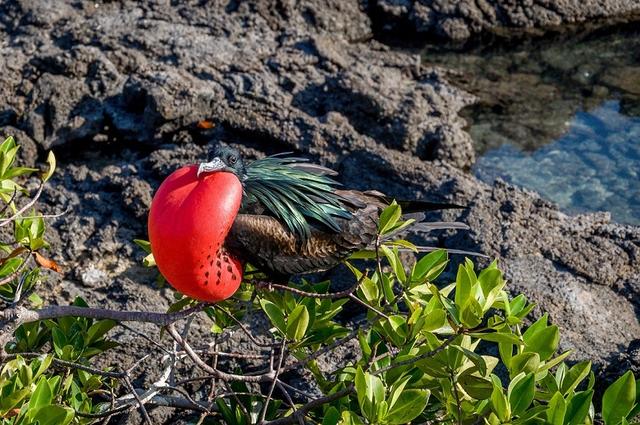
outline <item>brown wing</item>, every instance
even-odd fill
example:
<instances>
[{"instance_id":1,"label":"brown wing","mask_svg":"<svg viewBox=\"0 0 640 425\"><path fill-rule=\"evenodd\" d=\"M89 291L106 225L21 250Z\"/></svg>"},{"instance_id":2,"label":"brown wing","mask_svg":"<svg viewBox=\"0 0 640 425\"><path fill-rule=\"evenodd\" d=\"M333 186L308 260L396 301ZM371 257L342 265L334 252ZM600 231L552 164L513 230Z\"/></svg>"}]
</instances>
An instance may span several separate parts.
<instances>
[{"instance_id":1,"label":"brown wing","mask_svg":"<svg viewBox=\"0 0 640 425\"><path fill-rule=\"evenodd\" d=\"M326 270L338 264L353 252L366 247L376 238L378 208L372 205L354 211L353 219L340 221L341 233L331 233L312 228L311 237L304 243L300 240L275 218L263 215L239 214L225 242L225 247L235 255L263 269L282 275L306 273Z\"/></svg>"}]
</instances>

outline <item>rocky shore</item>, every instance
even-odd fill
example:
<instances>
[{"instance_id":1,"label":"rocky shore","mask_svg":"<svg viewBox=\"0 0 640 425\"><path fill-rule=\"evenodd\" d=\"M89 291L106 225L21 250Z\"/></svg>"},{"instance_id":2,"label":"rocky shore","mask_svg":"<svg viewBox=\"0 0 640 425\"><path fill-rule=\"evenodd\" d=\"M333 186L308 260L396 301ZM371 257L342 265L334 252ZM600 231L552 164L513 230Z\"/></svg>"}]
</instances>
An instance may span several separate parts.
<instances>
[{"instance_id":1,"label":"rocky shore","mask_svg":"<svg viewBox=\"0 0 640 425\"><path fill-rule=\"evenodd\" d=\"M290 150L341 171L340 180L349 187L378 189L398 198L420 197L466 204L468 209L445 218L463 220L473 228L472 232L436 236L443 246L479 250L500 260L514 292L524 292L562 328L562 349L575 348L574 359L591 358L602 375L630 368L640 372L640 228L613 223L607 213L569 216L535 194L498 181L489 186L467 173L476 153L458 112L475 98L446 80L443 71L423 66L419 57L382 44L379 34L392 33L411 21L412 31L459 40L499 28L548 26L639 12L636 0L517 2L496 1L424 2L335 0L212 2L205 5L162 2L5 1L0 2L0 132L15 136L23 148L22 159L29 164L37 162L49 148L59 156L59 171L43 198L47 208L58 211L69 207L72 212L52 223L52 256L65 265L67 275L49 279L50 300L84 296L90 303L138 309L163 308L172 300L170 291L156 288L154 274L138 265L142 254L131 241L146 236L146 215L154 189L175 166L204 158L209 140L222 139L238 145L250 157Z\"/></svg>"}]
</instances>

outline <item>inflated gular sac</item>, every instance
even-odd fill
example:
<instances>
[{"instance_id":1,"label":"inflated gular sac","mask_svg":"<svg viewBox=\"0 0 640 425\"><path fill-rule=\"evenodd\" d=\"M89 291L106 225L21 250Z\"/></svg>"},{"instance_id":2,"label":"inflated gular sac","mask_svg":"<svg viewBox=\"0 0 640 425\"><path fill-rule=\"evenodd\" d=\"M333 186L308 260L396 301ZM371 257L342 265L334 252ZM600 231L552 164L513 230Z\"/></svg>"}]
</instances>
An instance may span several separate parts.
<instances>
[{"instance_id":1,"label":"inflated gular sac","mask_svg":"<svg viewBox=\"0 0 640 425\"><path fill-rule=\"evenodd\" d=\"M218 172L197 176L197 164L179 169L166 178L157 191L152 201L148 222L149 237L155 261L161 273L176 290L190 297L207 302L215 302L223 300L233 295L238 288L242 279L242 264L227 253L224 248L224 241L237 215L242 200L242 185L234 174L226 172Z\"/></svg>"}]
</instances>

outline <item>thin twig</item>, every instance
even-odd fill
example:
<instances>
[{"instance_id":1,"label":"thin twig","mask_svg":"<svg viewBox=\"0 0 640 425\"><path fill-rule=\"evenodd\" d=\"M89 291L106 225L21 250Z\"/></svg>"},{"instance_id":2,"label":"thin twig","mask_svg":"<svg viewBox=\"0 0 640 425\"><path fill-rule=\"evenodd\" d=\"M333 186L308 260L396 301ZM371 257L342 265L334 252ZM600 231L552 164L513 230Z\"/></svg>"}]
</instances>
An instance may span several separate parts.
<instances>
[{"instance_id":1,"label":"thin twig","mask_svg":"<svg viewBox=\"0 0 640 425\"><path fill-rule=\"evenodd\" d=\"M239 375L226 373L213 368L206 363L197 355L186 341L185 342L172 324L168 324L166 328L168 332L174 339L181 346L185 352L198 367L213 376L224 381L262 382L268 382L272 380L275 373L274 372L270 372L258 375Z\"/></svg>"},{"instance_id":2,"label":"thin twig","mask_svg":"<svg viewBox=\"0 0 640 425\"><path fill-rule=\"evenodd\" d=\"M361 300L354 295L350 293L349 298L352 300L362 305L376 314L388 320L389 320L389 316L388 316L379 310Z\"/></svg>"},{"instance_id":3,"label":"thin twig","mask_svg":"<svg viewBox=\"0 0 640 425\"><path fill-rule=\"evenodd\" d=\"M422 354L400 362L390 364L390 365L372 372L373 375L379 375L392 369L403 366L407 365L411 365L423 359L431 357L438 353L444 349L454 341L458 334L452 334L439 346L432 350Z\"/></svg>"},{"instance_id":4,"label":"thin twig","mask_svg":"<svg viewBox=\"0 0 640 425\"><path fill-rule=\"evenodd\" d=\"M139 331L121 322L119 325L120 326L151 343L153 345L167 354L167 355L171 355L171 352L164 347L156 341L151 338L142 332Z\"/></svg>"},{"instance_id":5,"label":"thin twig","mask_svg":"<svg viewBox=\"0 0 640 425\"><path fill-rule=\"evenodd\" d=\"M69 361L59 359L54 357L52 360L53 365L61 367L80 370L105 377L119 379L123 379L127 375L123 372L105 371L81 364ZM10 354L5 358L8 360L14 359L18 356L26 358L40 358L48 355L45 353L23 352L23 353Z\"/></svg>"},{"instance_id":6,"label":"thin twig","mask_svg":"<svg viewBox=\"0 0 640 425\"><path fill-rule=\"evenodd\" d=\"M298 421L299 425L304 425L304 421L303 418L298 415L297 414L297 408L290 395L280 380L276 379L276 384L287 400L287 401L291 407L294 412L293 414L297 416Z\"/></svg>"},{"instance_id":7,"label":"thin twig","mask_svg":"<svg viewBox=\"0 0 640 425\"><path fill-rule=\"evenodd\" d=\"M334 299L347 297L355 291L356 291L363 280L366 276L366 271L359 280L351 287L341 291L333 293L318 293L305 291L300 289L284 285L272 283L256 282L255 285L260 288L267 287L270 289L277 289L290 292L299 295L310 298L327 299Z\"/></svg>"},{"instance_id":8,"label":"thin twig","mask_svg":"<svg viewBox=\"0 0 640 425\"><path fill-rule=\"evenodd\" d=\"M49 306L36 310L32 310L22 307L0 311L0 319L9 320L15 320L15 326L26 323L42 320L71 316L98 319L111 319L120 322L126 321L152 323L160 326L164 326L185 318L192 314L202 310L205 306L204 304L199 304L191 308L173 313L168 313L137 311L123 311L95 308L91 308L75 306L59 306L55 305Z\"/></svg>"},{"instance_id":9,"label":"thin twig","mask_svg":"<svg viewBox=\"0 0 640 425\"><path fill-rule=\"evenodd\" d=\"M138 403L143 418L148 425L152 425L152 422L150 418L143 402L133 386L130 379L128 375L123 378L123 381Z\"/></svg>"},{"instance_id":10,"label":"thin twig","mask_svg":"<svg viewBox=\"0 0 640 425\"><path fill-rule=\"evenodd\" d=\"M243 323L242 323L236 318L231 314L224 309L216 305L212 306L226 314L230 319L236 323L240 328L250 339L253 343L260 347L271 347L278 346L278 343L263 343L257 340L250 332Z\"/></svg>"},{"instance_id":11,"label":"thin twig","mask_svg":"<svg viewBox=\"0 0 640 425\"><path fill-rule=\"evenodd\" d=\"M298 421L298 418L303 418L310 411L323 405L339 399L348 395L354 391L354 386L350 386L333 394L331 394L314 400L302 406L296 411L292 415L264 423L267 425L284 425L293 424Z\"/></svg>"},{"instance_id":12,"label":"thin twig","mask_svg":"<svg viewBox=\"0 0 640 425\"><path fill-rule=\"evenodd\" d=\"M12 204L16 197L17 193L17 186L14 186L14 189L12 195L9 200L5 205L0 211L0 215L4 214L4 213L9 207Z\"/></svg>"},{"instance_id":13,"label":"thin twig","mask_svg":"<svg viewBox=\"0 0 640 425\"><path fill-rule=\"evenodd\" d=\"M330 352L339 346L343 345L349 341L357 336L359 332L367 329L372 326L376 322L367 322L353 330L344 337L333 342L333 343L326 346L321 349L316 351L307 357L303 359L290 364L283 367L280 373L284 373L298 368L306 364L311 361L316 359Z\"/></svg>"},{"instance_id":14,"label":"thin twig","mask_svg":"<svg viewBox=\"0 0 640 425\"><path fill-rule=\"evenodd\" d=\"M262 410L260 417L259 423L264 422L267 412L270 401L277 383L278 377L285 355L286 339L283 339L280 349L278 364L275 370L275 374Z\"/></svg>"},{"instance_id":15,"label":"thin twig","mask_svg":"<svg viewBox=\"0 0 640 425\"><path fill-rule=\"evenodd\" d=\"M36 193L31 200L15 213L11 217L1 220L0 221L0 228L14 221L18 218L28 209L35 204L41 195L44 187L44 182L41 182Z\"/></svg>"},{"instance_id":16,"label":"thin twig","mask_svg":"<svg viewBox=\"0 0 640 425\"><path fill-rule=\"evenodd\" d=\"M28 262L30 251L25 251L29 254L27 254L26 258L23 258L23 261L17 269L12 273L5 277L1 279L0 280L0 286L7 284L13 281L17 276L21 274L23 270L26 266ZM0 318L2 317L1 315Z\"/></svg>"}]
</instances>

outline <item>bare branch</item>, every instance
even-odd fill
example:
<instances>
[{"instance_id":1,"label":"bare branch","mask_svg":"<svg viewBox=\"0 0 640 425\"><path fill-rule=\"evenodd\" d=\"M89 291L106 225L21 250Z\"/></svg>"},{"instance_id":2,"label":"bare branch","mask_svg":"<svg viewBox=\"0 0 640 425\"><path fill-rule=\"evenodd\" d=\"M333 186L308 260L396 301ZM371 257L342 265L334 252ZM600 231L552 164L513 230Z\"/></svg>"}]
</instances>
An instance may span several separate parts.
<instances>
[{"instance_id":1,"label":"bare branch","mask_svg":"<svg viewBox=\"0 0 640 425\"><path fill-rule=\"evenodd\" d=\"M35 204L41 195L44 187L44 182L41 182L35 195L31 199L31 200L15 213L11 216L7 218L0 221L0 228L14 221L19 218L24 212Z\"/></svg>"},{"instance_id":2,"label":"bare branch","mask_svg":"<svg viewBox=\"0 0 640 425\"><path fill-rule=\"evenodd\" d=\"M260 422L263 422L265 419L269 404L274 390L277 383L278 377L285 355L286 343L286 339L283 339L280 349L278 364L275 370L275 374L262 410L260 417Z\"/></svg>"},{"instance_id":3,"label":"bare branch","mask_svg":"<svg viewBox=\"0 0 640 425\"><path fill-rule=\"evenodd\" d=\"M349 387L332 394L314 400L302 406L291 415L286 417L263 423L266 425L287 425L297 423L299 418L303 418L310 411L325 404L332 402L348 395L355 390L353 386L349 386Z\"/></svg>"},{"instance_id":4,"label":"bare branch","mask_svg":"<svg viewBox=\"0 0 640 425\"><path fill-rule=\"evenodd\" d=\"M261 382L270 382L275 375L274 371L258 375L239 375L226 373L215 369L202 360L186 341L184 341L180 334L176 330L172 323L166 326L168 332L197 366L204 371L216 378L225 381Z\"/></svg>"},{"instance_id":5,"label":"bare branch","mask_svg":"<svg viewBox=\"0 0 640 425\"><path fill-rule=\"evenodd\" d=\"M97 319L111 319L120 322L137 322L152 323L161 326L165 326L169 324L188 317L192 314L201 311L205 306L205 304L199 304L194 307L173 313L168 313L137 311L123 311L95 308L91 308L75 306L60 306L54 305L35 310L19 307L12 309L8 309L0 312L0 320L14 320L16 327L22 324L36 321L70 316Z\"/></svg>"},{"instance_id":6,"label":"bare branch","mask_svg":"<svg viewBox=\"0 0 640 425\"><path fill-rule=\"evenodd\" d=\"M254 285L259 288L276 289L286 291L309 298L330 299L344 298L356 291L368 273L365 271L360 279L353 285L345 290L333 293L318 293L305 291L300 289L284 285L265 282L255 282Z\"/></svg>"}]
</instances>

